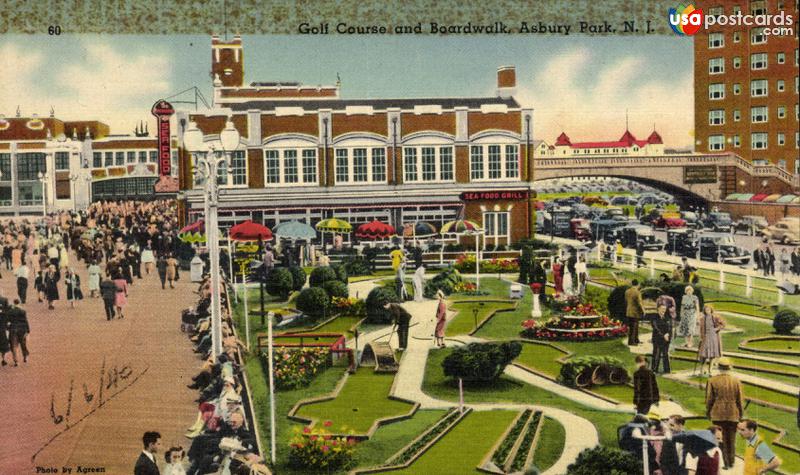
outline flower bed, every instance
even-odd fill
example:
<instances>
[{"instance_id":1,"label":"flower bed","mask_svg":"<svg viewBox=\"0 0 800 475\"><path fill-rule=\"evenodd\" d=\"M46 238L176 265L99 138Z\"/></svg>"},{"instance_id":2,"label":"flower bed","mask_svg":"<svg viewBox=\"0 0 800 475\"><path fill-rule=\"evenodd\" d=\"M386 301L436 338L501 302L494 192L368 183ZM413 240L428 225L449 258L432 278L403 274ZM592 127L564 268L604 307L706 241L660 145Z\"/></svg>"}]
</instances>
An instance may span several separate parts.
<instances>
[{"instance_id":1,"label":"flower bed","mask_svg":"<svg viewBox=\"0 0 800 475\"><path fill-rule=\"evenodd\" d=\"M554 317L542 323L532 319L523 321L521 335L526 338L556 341L593 341L613 339L625 335L627 331L627 326L606 316L576 316L572 315L565 318L559 317Z\"/></svg>"},{"instance_id":2,"label":"flower bed","mask_svg":"<svg viewBox=\"0 0 800 475\"><path fill-rule=\"evenodd\" d=\"M326 348L291 348L278 346L273 349L273 370L275 385L278 390L291 389L307 386L319 372L330 364L330 351ZM267 354L261 354L262 362L265 368L267 367Z\"/></svg>"},{"instance_id":3,"label":"flower bed","mask_svg":"<svg viewBox=\"0 0 800 475\"><path fill-rule=\"evenodd\" d=\"M486 273L504 273L519 272L519 258L493 258L489 260L482 260L480 264L480 271ZM456 259L454 266L458 271L471 273L476 271L475 260L475 256L463 254Z\"/></svg>"},{"instance_id":4,"label":"flower bed","mask_svg":"<svg viewBox=\"0 0 800 475\"><path fill-rule=\"evenodd\" d=\"M428 430L406 447L402 451L391 458L383 465L387 466L393 466L402 465L414 459L430 442L434 440L454 423L462 415L457 409L453 409L447 413Z\"/></svg>"},{"instance_id":5,"label":"flower bed","mask_svg":"<svg viewBox=\"0 0 800 475\"><path fill-rule=\"evenodd\" d=\"M539 422L541 418L541 412L537 412L533 414L530 422L527 427L527 431L521 444L518 449L510 468L511 473L520 472L526 469L527 461L532 457L529 457L537 430L539 426Z\"/></svg>"},{"instance_id":6,"label":"flower bed","mask_svg":"<svg viewBox=\"0 0 800 475\"><path fill-rule=\"evenodd\" d=\"M325 421L321 427L310 428L306 426L302 430L298 427L290 441L289 465L299 469L330 472L350 468L354 462L355 446L357 442L356 437L346 436L334 436L326 429L332 425L330 421Z\"/></svg>"},{"instance_id":7,"label":"flower bed","mask_svg":"<svg viewBox=\"0 0 800 475\"><path fill-rule=\"evenodd\" d=\"M334 311L341 315L348 315L362 317L366 317L367 314L366 309L366 304L365 300L352 297L338 297L334 296L331 300L331 305Z\"/></svg>"},{"instance_id":8,"label":"flower bed","mask_svg":"<svg viewBox=\"0 0 800 475\"><path fill-rule=\"evenodd\" d=\"M531 409L526 409L519 418L492 456L492 462L498 467L503 467L508 456L521 433L532 411Z\"/></svg>"}]
</instances>

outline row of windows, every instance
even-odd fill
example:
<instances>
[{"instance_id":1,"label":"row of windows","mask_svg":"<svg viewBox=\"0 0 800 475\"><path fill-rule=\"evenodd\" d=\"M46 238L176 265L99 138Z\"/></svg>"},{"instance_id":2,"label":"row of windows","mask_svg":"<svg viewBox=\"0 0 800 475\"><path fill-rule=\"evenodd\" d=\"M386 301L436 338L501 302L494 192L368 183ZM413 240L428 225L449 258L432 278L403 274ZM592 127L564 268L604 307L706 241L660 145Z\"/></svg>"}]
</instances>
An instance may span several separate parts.
<instances>
[{"instance_id":1,"label":"row of windows","mask_svg":"<svg viewBox=\"0 0 800 475\"><path fill-rule=\"evenodd\" d=\"M144 150L134 151L131 150L127 151L117 151L93 152L92 168L98 168L116 166L122 166L126 164L143 163L147 163L149 157L149 162L154 163L158 162L158 152L155 150Z\"/></svg>"},{"instance_id":2,"label":"row of windows","mask_svg":"<svg viewBox=\"0 0 800 475\"><path fill-rule=\"evenodd\" d=\"M511 178L519 178L519 158L518 147L515 145L507 145L504 147L500 145L475 145L470 147L470 176L472 180Z\"/></svg>"},{"instance_id":3,"label":"row of windows","mask_svg":"<svg viewBox=\"0 0 800 475\"><path fill-rule=\"evenodd\" d=\"M767 43L769 35L765 34L766 27L755 27L750 29L750 45L761 45ZM709 33L708 38L708 49L717 49L725 47L725 38L724 33L718 32L716 33ZM741 40L741 33L738 31L734 31L732 38L734 43L739 43ZM795 28L795 35L797 35L797 31Z\"/></svg>"},{"instance_id":4,"label":"row of windows","mask_svg":"<svg viewBox=\"0 0 800 475\"><path fill-rule=\"evenodd\" d=\"M767 97L769 93L769 81L766 79L754 79L750 81L750 97ZM708 94L709 100L720 100L725 99L725 91L726 93L725 83L713 83L708 85ZM775 81L776 92L785 92L785 81L781 79ZM735 82L732 86L733 95L741 95L741 84ZM795 77L795 93L798 93L798 77Z\"/></svg>"},{"instance_id":5,"label":"row of windows","mask_svg":"<svg viewBox=\"0 0 800 475\"><path fill-rule=\"evenodd\" d=\"M750 118L751 123L764 123L769 121L769 110L768 106L754 106L749 110L751 111ZM709 111L709 125L718 126L725 125L726 119L726 113L725 109L713 109ZM776 114L778 119L786 119L786 107L781 105L776 107ZM732 110L733 122L739 122L741 119L741 111L737 109ZM800 116L798 108L798 104L795 104L795 120L800 120Z\"/></svg>"},{"instance_id":6,"label":"row of windows","mask_svg":"<svg viewBox=\"0 0 800 475\"><path fill-rule=\"evenodd\" d=\"M763 70L768 68L768 53L754 53L750 55L750 70ZM725 58L719 57L708 59L708 69L710 75L725 73ZM780 52L775 54L777 64L781 65L785 63L785 53ZM732 64L734 69L739 69L741 66L741 57L737 56L732 58ZM795 65L797 65L797 53L796 58Z\"/></svg>"},{"instance_id":7,"label":"row of windows","mask_svg":"<svg viewBox=\"0 0 800 475\"><path fill-rule=\"evenodd\" d=\"M751 15L763 15L767 14L767 0L750 0L749 11ZM706 13L710 16L720 16L725 14L725 7L721 5L718 6L710 7ZM778 0L776 7L776 12L784 9L786 4L786 0ZM742 9L740 5L733 5L731 12L732 14L736 15L742 12ZM793 2L795 5L795 10L797 10L798 2L797 0Z\"/></svg>"},{"instance_id":8,"label":"row of windows","mask_svg":"<svg viewBox=\"0 0 800 475\"><path fill-rule=\"evenodd\" d=\"M752 132L750 138L750 148L753 150L766 150L769 146L769 134L764 132ZM709 151L721 151L725 150L726 139L724 135L710 135L708 138L708 147ZM731 135L726 141L736 148L741 147L741 137L738 135ZM784 133L777 133L775 138L777 146L786 146L786 137ZM800 148L798 145L800 142L800 132L795 132L795 148Z\"/></svg>"}]
</instances>

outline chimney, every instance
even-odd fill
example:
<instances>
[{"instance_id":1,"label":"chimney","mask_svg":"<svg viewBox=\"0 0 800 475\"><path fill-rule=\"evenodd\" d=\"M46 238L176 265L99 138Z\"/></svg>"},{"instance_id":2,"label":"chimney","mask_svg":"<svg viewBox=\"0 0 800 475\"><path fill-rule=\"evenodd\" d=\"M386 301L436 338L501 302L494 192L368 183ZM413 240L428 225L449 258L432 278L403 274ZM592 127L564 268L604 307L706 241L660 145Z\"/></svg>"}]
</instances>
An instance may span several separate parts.
<instances>
[{"instance_id":1,"label":"chimney","mask_svg":"<svg viewBox=\"0 0 800 475\"><path fill-rule=\"evenodd\" d=\"M516 74L514 66L500 66L497 71L497 95L502 98L510 98L516 93Z\"/></svg>"}]
</instances>

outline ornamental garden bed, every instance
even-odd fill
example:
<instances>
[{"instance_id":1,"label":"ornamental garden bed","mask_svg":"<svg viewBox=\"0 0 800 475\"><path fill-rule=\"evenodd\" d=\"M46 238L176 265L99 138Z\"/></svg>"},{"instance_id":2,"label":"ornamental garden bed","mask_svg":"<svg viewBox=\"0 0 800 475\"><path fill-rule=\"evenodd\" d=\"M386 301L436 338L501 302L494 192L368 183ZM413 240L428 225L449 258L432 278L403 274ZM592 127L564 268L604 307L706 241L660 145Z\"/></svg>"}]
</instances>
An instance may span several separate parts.
<instances>
[{"instance_id":1,"label":"ornamental garden bed","mask_svg":"<svg viewBox=\"0 0 800 475\"><path fill-rule=\"evenodd\" d=\"M526 473L532 466L534 454L541 429L542 413L528 409L521 412L515 421L497 442L494 449L486 457L478 468L482 471L494 474Z\"/></svg>"},{"instance_id":2,"label":"ornamental garden bed","mask_svg":"<svg viewBox=\"0 0 800 475\"><path fill-rule=\"evenodd\" d=\"M738 347L743 350L759 353L763 353L794 357L800 357L800 336L781 336L774 335L770 336L764 336L748 338L740 342Z\"/></svg>"}]
</instances>

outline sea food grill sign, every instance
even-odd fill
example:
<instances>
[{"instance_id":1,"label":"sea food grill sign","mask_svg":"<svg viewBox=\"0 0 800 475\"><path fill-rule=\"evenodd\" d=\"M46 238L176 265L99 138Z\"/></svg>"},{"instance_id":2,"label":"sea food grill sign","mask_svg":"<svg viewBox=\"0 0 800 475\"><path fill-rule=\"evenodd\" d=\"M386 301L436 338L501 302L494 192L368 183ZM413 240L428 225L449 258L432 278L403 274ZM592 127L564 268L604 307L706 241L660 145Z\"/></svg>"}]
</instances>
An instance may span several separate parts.
<instances>
[{"instance_id":1,"label":"sea food grill sign","mask_svg":"<svg viewBox=\"0 0 800 475\"><path fill-rule=\"evenodd\" d=\"M483 191L465 192L461 193L460 197L462 201L486 201L493 200L516 201L528 199L528 190L493 190L491 191Z\"/></svg>"},{"instance_id":2,"label":"sea food grill sign","mask_svg":"<svg viewBox=\"0 0 800 475\"><path fill-rule=\"evenodd\" d=\"M170 118L175 112L173 106L165 100L161 99L154 104L151 112L157 118L158 134L158 148L159 156L158 160L160 176L169 176L171 172L170 130Z\"/></svg>"}]
</instances>

